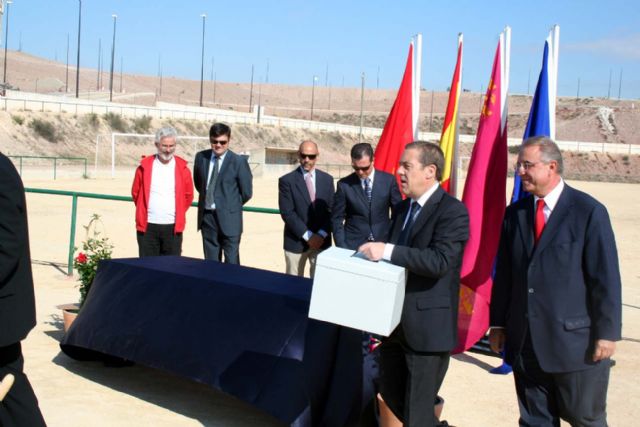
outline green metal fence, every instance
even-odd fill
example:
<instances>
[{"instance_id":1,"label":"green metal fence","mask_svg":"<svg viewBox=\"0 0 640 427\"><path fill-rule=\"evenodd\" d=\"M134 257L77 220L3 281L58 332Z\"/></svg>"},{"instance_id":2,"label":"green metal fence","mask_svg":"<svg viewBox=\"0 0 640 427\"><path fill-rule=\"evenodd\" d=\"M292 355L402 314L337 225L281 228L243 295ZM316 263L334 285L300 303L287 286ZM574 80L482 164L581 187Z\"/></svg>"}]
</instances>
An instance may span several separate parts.
<instances>
[{"instance_id":1,"label":"green metal fence","mask_svg":"<svg viewBox=\"0 0 640 427\"><path fill-rule=\"evenodd\" d=\"M72 197L71 220L68 253L68 275L72 275L73 271L73 257L75 245L75 236L78 198L83 198L132 202L133 200L131 196L122 196L102 194L81 192L59 190L32 188L25 188L25 192L32 193L66 196ZM255 207L248 207L244 206L243 211L248 212L252 212L268 214L280 214L279 209ZM191 206L197 207L197 202L193 202Z\"/></svg>"},{"instance_id":2,"label":"green metal fence","mask_svg":"<svg viewBox=\"0 0 640 427\"><path fill-rule=\"evenodd\" d=\"M64 157L42 156L16 155L9 155L8 158L14 159L18 159L18 167L19 173L22 177L23 159L53 160L53 179L57 179L57 171L58 161L60 160L83 161L84 171L83 176L87 176L87 158L71 157Z\"/></svg>"}]
</instances>

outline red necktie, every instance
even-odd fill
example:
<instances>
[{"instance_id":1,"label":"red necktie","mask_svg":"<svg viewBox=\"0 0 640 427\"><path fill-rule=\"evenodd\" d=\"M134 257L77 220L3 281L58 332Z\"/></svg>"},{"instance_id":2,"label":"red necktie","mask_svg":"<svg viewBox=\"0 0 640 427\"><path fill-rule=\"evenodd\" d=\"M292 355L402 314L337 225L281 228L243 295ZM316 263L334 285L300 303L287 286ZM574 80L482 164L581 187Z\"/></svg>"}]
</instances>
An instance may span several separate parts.
<instances>
[{"instance_id":1,"label":"red necktie","mask_svg":"<svg viewBox=\"0 0 640 427\"><path fill-rule=\"evenodd\" d=\"M545 226L545 222L544 209L545 203L544 199L538 199L537 201L535 219L535 226L534 224L535 232L534 236L536 245L539 241Z\"/></svg>"}]
</instances>

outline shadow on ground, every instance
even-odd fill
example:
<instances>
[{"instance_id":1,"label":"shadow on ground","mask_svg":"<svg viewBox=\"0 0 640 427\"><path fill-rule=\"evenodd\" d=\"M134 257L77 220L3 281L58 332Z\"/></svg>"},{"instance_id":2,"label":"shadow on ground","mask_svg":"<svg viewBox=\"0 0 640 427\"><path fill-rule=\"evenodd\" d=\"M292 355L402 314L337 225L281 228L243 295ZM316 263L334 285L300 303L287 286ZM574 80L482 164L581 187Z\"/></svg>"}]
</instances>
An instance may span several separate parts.
<instances>
[{"instance_id":1,"label":"shadow on ground","mask_svg":"<svg viewBox=\"0 0 640 427\"><path fill-rule=\"evenodd\" d=\"M101 362L81 362L70 358L60 351L53 359L53 363L65 369L70 373L107 387L115 391L129 395L198 421L204 426L247 427L259 426L270 427L280 427L284 425L269 415L233 397L216 390L206 385L162 371L138 365L118 368L108 367ZM54 329L44 332L49 336L58 341L62 339L63 334L60 316L53 315L49 323Z\"/></svg>"}]
</instances>

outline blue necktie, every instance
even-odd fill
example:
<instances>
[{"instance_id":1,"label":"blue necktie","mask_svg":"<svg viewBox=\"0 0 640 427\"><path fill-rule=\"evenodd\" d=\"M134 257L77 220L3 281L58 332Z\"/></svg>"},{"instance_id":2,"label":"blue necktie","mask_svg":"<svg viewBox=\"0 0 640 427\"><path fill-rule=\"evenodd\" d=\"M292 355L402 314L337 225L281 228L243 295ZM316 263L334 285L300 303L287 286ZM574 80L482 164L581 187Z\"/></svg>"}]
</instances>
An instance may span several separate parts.
<instances>
[{"instance_id":1,"label":"blue necktie","mask_svg":"<svg viewBox=\"0 0 640 427\"><path fill-rule=\"evenodd\" d=\"M364 189L365 195L366 195L369 202L370 203L371 203L372 193L372 189L370 177L369 179L368 177L364 179Z\"/></svg>"},{"instance_id":2,"label":"blue necktie","mask_svg":"<svg viewBox=\"0 0 640 427\"><path fill-rule=\"evenodd\" d=\"M402 230L398 240L398 244L402 246L407 246L409 242L409 238L411 229L415 219L420 210L421 206L416 201L415 203L412 199L408 215L408 219L407 219L403 229Z\"/></svg>"}]
</instances>

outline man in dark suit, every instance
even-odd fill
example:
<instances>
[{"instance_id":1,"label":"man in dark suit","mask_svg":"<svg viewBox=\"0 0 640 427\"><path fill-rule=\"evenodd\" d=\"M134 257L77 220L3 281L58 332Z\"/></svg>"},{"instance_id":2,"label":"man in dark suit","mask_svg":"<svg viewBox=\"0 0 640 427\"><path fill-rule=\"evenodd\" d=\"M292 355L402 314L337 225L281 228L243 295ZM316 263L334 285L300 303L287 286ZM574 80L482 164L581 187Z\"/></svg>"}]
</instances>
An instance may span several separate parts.
<instances>
[{"instance_id":1,"label":"man in dark suit","mask_svg":"<svg viewBox=\"0 0 640 427\"><path fill-rule=\"evenodd\" d=\"M562 156L556 144L547 137L536 137L525 140L520 149L516 172L520 175L524 189L531 194L508 207L505 214L492 295L490 317L490 343L494 351L505 351L505 359L513 368L520 411L520 426L559 426L561 417L574 426L606 426L606 398L611 357L615 350L615 342L621 338L621 284L615 239L606 208L590 196L568 186L562 179L563 165Z\"/></svg>"},{"instance_id":2,"label":"man in dark suit","mask_svg":"<svg viewBox=\"0 0 640 427\"><path fill-rule=\"evenodd\" d=\"M332 212L333 233L336 246L354 250L367 241L387 242L390 225L390 214L395 205L402 200L395 177L383 171L373 169L373 149L369 143L358 143L351 148L351 161L354 172L338 181Z\"/></svg>"},{"instance_id":3,"label":"man in dark suit","mask_svg":"<svg viewBox=\"0 0 640 427\"><path fill-rule=\"evenodd\" d=\"M194 184L199 194L198 205L198 216L197 225L202 234L205 259L222 261L223 252L225 263L239 264L239 246L243 227L242 214L243 205L252 197L252 174L246 158L238 155L229 149L231 130L225 123L214 123L210 129L210 136L211 150L205 150L197 153L194 163Z\"/></svg>"},{"instance_id":4,"label":"man in dark suit","mask_svg":"<svg viewBox=\"0 0 640 427\"><path fill-rule=\"evenodd\" d=\"M406 146L397 172L401 180L401 190L408 198L398 205L392 221L390 243L368 242L357 250L372 261L387 260L396 265L405 267L408 271L401 323L380 346L380 393L392 412L407 426L433 426L439 423L434 413L434 402L447 370L451 351L458 343L457 327L460 275L463 250L469 234L469 220L467 210L463 204L446 193L438 184L444 167L444 155L436 144L416 140Z\"/></svg>"},{"instance_id":5,"label":"man in dark suit","mask_svg":"<svg viewBox=\"0 0 640 427\"><path fill-rule=\"evenodd\" d=\"M315 168L319 153L317 143L307 140L300 144L298 152L300 166L293 171L279 178L279 209L285 224L284 231L284 248L287 274L303 276L307 259L310 264L310 277L314 276L316 258L319 252L331 246L331 211L334 193L333 176Z\"/></svg>"},{"instance_id":6,"label":"man in dark suit","mask_svg":"<svg viewBox=\"0 0 640 427\"><path fill-rule=\"evenodd\" d=\"M34 290L31 266L25 193L22 182L14 166L7 157L0 153L0 369L0 380L8 374L14 374L14 384L0 404L0 426L45 426L35 394L23 370L24 361L21 348L21 342L36 324Z\"/></svg>"}]
</instances>

